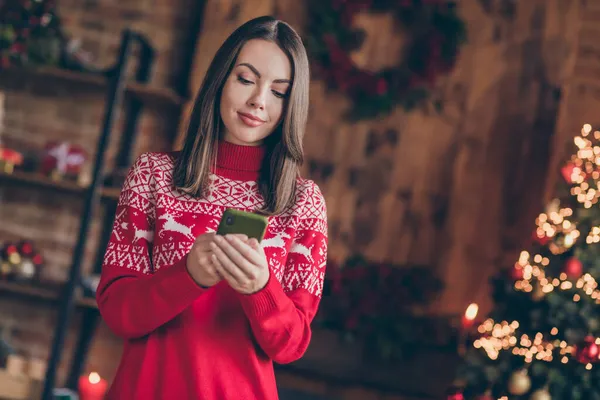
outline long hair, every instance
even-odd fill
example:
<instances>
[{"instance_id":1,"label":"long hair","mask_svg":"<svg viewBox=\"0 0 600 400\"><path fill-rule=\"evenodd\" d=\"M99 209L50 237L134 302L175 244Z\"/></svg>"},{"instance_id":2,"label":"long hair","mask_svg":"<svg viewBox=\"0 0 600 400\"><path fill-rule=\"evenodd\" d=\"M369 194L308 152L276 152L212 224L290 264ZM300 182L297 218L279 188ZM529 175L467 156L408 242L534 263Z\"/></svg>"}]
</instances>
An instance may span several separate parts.
<instances>
[{"instance_id":1,"label":"long hair","mask_svg":"<svg viewBox=\"0 0 600 400\"><path fill-rule=\"evenodd\" d=\"M247 41L254 39L266 40L277 44L287 56L290 61L292 69L292 83L281 123L265 140L267 150L265 160L259 176L259 189L265 201L264 207L256 212L266 215L278 215L293 205L299 168L303 161L303 140L308 114L309 92L309 66L307 54L300 37L288 24L267 15L249 21L242 25L229 36L218 50L209 67L198 92L190 119L183 147L174 165L173 180L176 188L188 194L198 197L206 197L209 188L211 167L216 161L217 145L221 134L222 127L219 104L222 89L233 67L241 49Z\"/></svg>"}]
</instances>

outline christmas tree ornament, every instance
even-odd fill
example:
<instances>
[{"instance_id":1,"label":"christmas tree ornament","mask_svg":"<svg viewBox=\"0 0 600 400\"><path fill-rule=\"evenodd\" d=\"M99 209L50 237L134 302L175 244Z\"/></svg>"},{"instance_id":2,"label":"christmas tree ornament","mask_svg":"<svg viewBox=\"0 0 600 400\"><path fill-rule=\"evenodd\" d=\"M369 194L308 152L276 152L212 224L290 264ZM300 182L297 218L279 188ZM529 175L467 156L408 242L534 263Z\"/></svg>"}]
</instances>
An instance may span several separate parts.
<instances>
[{"instance_id":1,"label":"christmas tree ornament","mask_svg":"<svg viewBox=\"0 0 600 400\"><path fill-rule=\"evenodd\" d=\"M446 391L446 400L465 400L462 388L454 387L453 387Z\"/></svg>"},{"instance_id":2,"label":"christmas tree ornament","mask_svg":"<svg viewBox=\"0 0 600 400\"><path fill-rule=\"evenodd\" d=\"M526 369L521 369L514 372L509 379L508 384L508 390L510 394L520 396L526 394L530 390L531 386L531 380Z\"/></svg>"},{"instance_id":3,"label":"christmas tree ornament","mask_svg":"<svg viewBox=\"0 0 600 400\"><path fill-rule=\"evenodd\" d=\"M532 239L534 243L538 243L539 245L544 246L550 241L550 237L546 236L542 229L537 229L533 231L532 235Z\"/></svg>"},{"instance_id":4,"label":"christmas tree ornament","mask_svg":"<svg viewBox=\"0 0 600 400\"><path fill-rule=\"evenodd\" d=\"M583 364L593 363L597 362L600 355L600 346L596 342L596 338L590 335L585 338L581 344L575 346L575 359L579 362Z\"/></svg>"},{"instance_id":5,"label":"christmas tree ornament","mask_svg":"<svg viewBox=\"0 0 600 400\"><path fill-rule=\"evenodd\" d=\"M572 280L580 278L583 274L583 265L581 261L575 257L572 257L567 260L563 266L562 272L563 272L567 275L568 279Z\"/></svg>"},{"instance_id":6,"label":"christmas tree ornament","mask_svg":"<svg viewBox=\"0 0 600 400\"><path fill-rule=\"evenodd\" d=\"M581 171L573 162L570 162L566 164L561 168L561 174L564 180L569 184L573 184L579 175Z\"/></svg>"},{"instance_id":7,"label":"christmas tree ornament","mask_svg":"<svg viewBox=\"0 0 600 400\"><path fill-rule=\"evenodd\" d=\"M546 388L541 388L532 393L532 394L529 399L530 400L552 400L552 398L550 394Z\"/></svg>"},{"instance_id":8,"label":"christmas tree ornament","mask_svg":"<svg viewBox=\"0 0 600 400\"><path fill-rule=\"evenodd\" d=\"M517 263L513 266L513 267L509 269L509 273L510 279L514 282L518 281L523 279L524 273L522 266Z\"/></svg>"}]
</instances>

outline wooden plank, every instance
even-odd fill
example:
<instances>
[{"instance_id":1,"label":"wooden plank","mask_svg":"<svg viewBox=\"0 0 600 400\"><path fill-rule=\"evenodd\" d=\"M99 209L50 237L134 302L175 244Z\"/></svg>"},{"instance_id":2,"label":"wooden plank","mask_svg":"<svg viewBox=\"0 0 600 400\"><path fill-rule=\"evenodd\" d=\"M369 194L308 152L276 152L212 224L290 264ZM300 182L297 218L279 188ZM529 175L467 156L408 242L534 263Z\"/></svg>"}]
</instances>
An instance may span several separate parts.
<instances>
[{"instance_id":1,"label":"wooden plank","mask_svg":"<svg viewBox=\"0 0 600 400\"><path fill-rule=\"evenodd\" d=\"M56 82L67 85L71 84L74 87L86 87L98 90L103 90L107 88L108 80L105 76L101 75L81 72L52 67L40 67L38 68L13 68L0 71L0 82L10 83L13 79L22 79L29 80L34 79L46 82ZM156 105L163 105L179 107L183 105L187 100L175 93L172 89L154 86L135 82L127 83L126 89L126 93L137 97L146 102Z\"/></svg>"},{"instance_id":2,"label":"wooden plank","mask_svg":"<svg viewBox=\"0 0 600 400\"><path fill-rule=\"evenodd\" d=\"M42 300L57 301L59 298L60 290L60 286L43 286L30 283L24 283L0 280L0 293L4 293L23 296L30 298ZM75 300L79 306L91 308L97 308L97 304L95 300L96 299L80 296Z\"/></svg>"}]
</instances>

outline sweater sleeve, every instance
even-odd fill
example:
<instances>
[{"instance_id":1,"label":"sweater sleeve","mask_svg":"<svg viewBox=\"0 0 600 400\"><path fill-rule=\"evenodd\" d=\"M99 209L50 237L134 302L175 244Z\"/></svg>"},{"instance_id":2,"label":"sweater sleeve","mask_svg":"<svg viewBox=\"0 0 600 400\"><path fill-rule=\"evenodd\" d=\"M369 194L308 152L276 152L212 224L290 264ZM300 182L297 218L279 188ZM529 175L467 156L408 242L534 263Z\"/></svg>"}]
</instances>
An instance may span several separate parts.
<instances>
[{"instance_id":1,"label":"sweater sleeve","mask_svg":"<svg viewBox=\"0 0 600 400\"><path fill-rule=\"evenodd\" d=\"M138 157L129 171L118 201L113 228L103 261L101 276L96 295L99 310L107 325L118 335L127 339L143 337L177 316L205 291L195 283L187 271L185 256L171 265L162 267L156 272L152 268L151 251L154 233L155 195L156 182L152 172L152 162L150 153L145 153Z\"/></svg>"},{"instance_id":2,"label":"sweater sleeve","mask_svg":"<svg viewBox=\"0 0 600 400\"><path fill-rule=\"evenodd\" d=\"M327 254L327 221L325 201L318 186L309 180L306 199L301 218L289 251L281 285L272 272L267 285L259 292L249 295L240 295L244 310L249 320L254 335L261 348L275 362L283 364L295 361L303 356L311 339L311 323L317 311L322 294Z\"/></svg>"}]
</instances>

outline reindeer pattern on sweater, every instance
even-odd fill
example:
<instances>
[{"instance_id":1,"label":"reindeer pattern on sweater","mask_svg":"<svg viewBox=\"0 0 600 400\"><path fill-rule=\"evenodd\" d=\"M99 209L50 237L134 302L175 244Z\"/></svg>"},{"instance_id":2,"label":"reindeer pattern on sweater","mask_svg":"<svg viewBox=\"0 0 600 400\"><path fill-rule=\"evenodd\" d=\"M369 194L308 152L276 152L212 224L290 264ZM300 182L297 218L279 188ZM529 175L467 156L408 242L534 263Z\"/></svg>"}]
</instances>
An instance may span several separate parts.
<instances>
[{"instance_id":1,"label":"reindeer pattern on sweater","mask_svg":"<svg viewBox=\"0 0 600 400\"><path fill-rule=\"evenodd\" d=\"M105 258L105 264L124 267L148 274L174 264L188 253L196 237L207 232L215 232L225 209L230 208L253 212L264 204L255 181L239 181L212 174L208 197L199 199L175 190L172 185L173 153L145 153L138 158L132 169L131 177L123 188L120 201L129 207L119 207L115 219L113 235L109 243ZM317 185L309 180L298 178L295 205L281 215L270 217L265 237L261 244L265 252L271 271L287 292L303 288L316 296L321 297L327 252L327 227L325 202Z\"/></svg>"}]
</instances>

